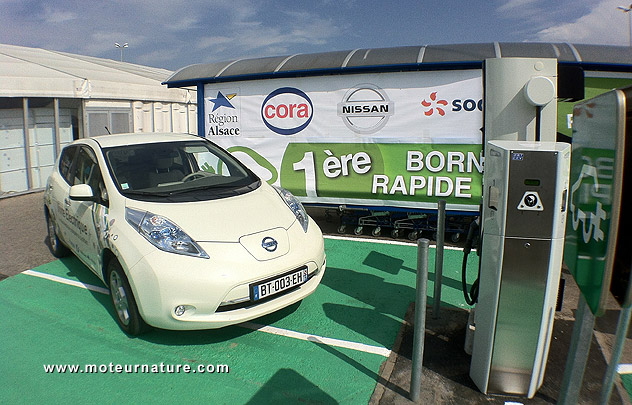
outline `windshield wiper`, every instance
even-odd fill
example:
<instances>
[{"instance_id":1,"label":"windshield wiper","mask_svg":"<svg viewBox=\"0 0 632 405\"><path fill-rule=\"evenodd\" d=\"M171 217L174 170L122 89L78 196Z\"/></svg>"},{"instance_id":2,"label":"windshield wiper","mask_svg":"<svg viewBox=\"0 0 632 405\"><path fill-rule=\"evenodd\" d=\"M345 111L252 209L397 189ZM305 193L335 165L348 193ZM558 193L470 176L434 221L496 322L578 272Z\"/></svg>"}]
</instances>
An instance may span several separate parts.
<instances>
[{"instance_id":1,"label":"windshield wiper","mask_svg":"<svg viewBox=\"0 0 632 405\"><path fill-rule=\"evenodd\" d=\"M154 196L163 197L171 195L171 193L167 192L151 192L147 191L131 190L126 190L121 192L123 193L121 194L127 195L148 196Z\"/></svg>"},{"instance_id":2,"label":"windshield wiper","mask_svg":"<svg viewBox=\"0 0 632 405\"><path fill-rule=\"evenodd\" d=\"M228 184L221 184L219 185L210 185L202 186L191 188L167 192L167 195L171 196L172 195L182 194L190 192L201 191L205 190L218 189L224 188L235 187L234 185Z\"/></svg>"},{"instance_id":3,"label":"windshield wiper","mask_svg":"<svg viewBox=\"0 0 632 405\"><path fill-rule=\"evenodd\" d=\"M201 186L193 188L186 189L180 190L175 190L167 193L169 196L173 195L182 194L199 191L210 190L218 190L222 189L221 192L224 193L227 191L223 189L235 189L229 191L236 191L245 188L253 189L257 188L261 181L257 180L245 185L239 185L227 183L223 184L218 184Z\"/></svg>"}]
</instances>

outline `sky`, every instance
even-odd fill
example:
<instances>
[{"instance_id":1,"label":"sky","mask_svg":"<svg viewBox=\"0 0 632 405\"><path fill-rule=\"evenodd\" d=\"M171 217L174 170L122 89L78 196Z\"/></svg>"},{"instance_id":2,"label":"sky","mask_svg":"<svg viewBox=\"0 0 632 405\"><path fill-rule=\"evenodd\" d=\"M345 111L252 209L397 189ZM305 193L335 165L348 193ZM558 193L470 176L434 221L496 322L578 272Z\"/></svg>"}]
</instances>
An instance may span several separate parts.
<instances>
[{"instance_id":1,"label":"sky","mask_svg":"<svg viewBox=\"0 0 632 405\"><path fill-rule=\"evenodd\" d=\"M121 59L121 49L115 47L115 43L128 44L123 50L123 59L127 62L174 70L193 64L217 62L239 59L356 49L422 45L504 42L569 42L574 44L629 45L629 26L632 13L626 13L616 7L632 7L621 0L345 0L21 0L0 0L0 43L47 49L116 60Z\"/></svg>"}]
</instances>

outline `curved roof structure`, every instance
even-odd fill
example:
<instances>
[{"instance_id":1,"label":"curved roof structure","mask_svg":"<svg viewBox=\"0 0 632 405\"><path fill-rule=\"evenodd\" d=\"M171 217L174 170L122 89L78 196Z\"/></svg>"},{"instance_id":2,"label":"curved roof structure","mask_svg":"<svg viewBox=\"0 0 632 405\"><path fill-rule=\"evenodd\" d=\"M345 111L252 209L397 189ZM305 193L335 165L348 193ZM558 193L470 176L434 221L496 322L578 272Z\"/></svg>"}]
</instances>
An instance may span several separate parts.
<instances>
[{"instance_id":1,"label":"curved roof structure","mask_svg":"<svg viewBox=\"0 0 632 405\"><path fill-rule=\"evenodd\" d=\"M413 46L343 51L237 60L214 63L192 65L179 70L164 82L169 87L183 87L204 83L331 74L341 74L396 71L455 69L480 69L485 59L503 57L557 58L560 64L576 65L588 70L599 70L632 72L632 47L570 44L566 43L497 43L489 43Z\"/></svg>"},{"instance_id":2,"label":"curved roof structure","mask_svg":"<svg viewBox=\"0 0 632 405\"><path fill-rule=\"evenodd\" d=\"M192 99L189 91L182 89L167 89L161 83L173 73L172 71L110 60L42 49L0 44L0 97L46 97L123 100L138 100L172 102L186 102Z\"/></svg>"}]
</instances>

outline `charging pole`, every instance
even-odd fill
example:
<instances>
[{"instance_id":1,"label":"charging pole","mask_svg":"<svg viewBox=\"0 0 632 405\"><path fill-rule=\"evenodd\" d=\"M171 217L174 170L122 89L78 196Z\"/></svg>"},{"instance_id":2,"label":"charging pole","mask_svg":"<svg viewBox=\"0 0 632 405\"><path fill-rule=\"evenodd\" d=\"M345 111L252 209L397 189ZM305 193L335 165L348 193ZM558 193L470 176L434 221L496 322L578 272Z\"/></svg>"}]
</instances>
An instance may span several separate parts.
<instances>
[{"instance_id":1,"label":"charging pole","mask_svg":"<svg viewBox=\"0 0 632 405\"><path fill-rule=\"evenodd\" d=\"M424 238L417 241L417 261L416 294L413 347L412 360L412 369L410 389L410 399L415 402L419 399L421 387L421 383L423 371L423 356L425 336L426 313L427 295L428 272L429 240Z\"/></svg>"},{"instance_id":2,"label":"charging pole","mask_svg":"<svg viewBox=\"0 0 632 405\"><path fill-rule=\"evenodd\" d=\"M628 305L623 308L620 314L615 337L615 343L611 357L608 366L602 387L600 403L605 404L609 403L615 378L617 373L617 369L623 350L628 331L632 313L632 306Z\"/></svg>"},{"instance_id":3,"label":"charging pole","mask_svg":"<svg viewBox=\"0 0 632 405\"><path fill-rule=\"evenodd\" d=\"M475 331L473 341L470 377L483 394L506 394L533 397L542 384L550 342L561 267L566 214L565 203L568 192L568 169L570 161L570 145L556 143L557 109L557 60L544 58L495 58L486 60L484 66L485 93L484 106L484 149L485 163L481 222L482 236L478 301L474 315Z\"/></svg>"},{"instance_id":4,"label":"charging pole","mask_svg":"<svg viewBox=\"0 0 632 405\"><path fill-rule=\"evenodd\" d=\"M587 361L589 356L590 346L592 339L595 318L582 294L580 293L573 332L568 354L565 370L558 400L558 404L569 405L577 404Z\"/></svg>"},{"instance_id":5,"label":"charging pole","mask_svg":"<svg viewBox=\"0 0 632 405\"><path fill-rule=\"evenodd\" d=\"M443 262L444 250L445 228L445 219L446 201L441 199L438 203L437 232L436 241L435 268L434 292L433 303L433 310L432 315L433 319L438 319L440 310L442 284Z\"/></svg>"}]
</instances>

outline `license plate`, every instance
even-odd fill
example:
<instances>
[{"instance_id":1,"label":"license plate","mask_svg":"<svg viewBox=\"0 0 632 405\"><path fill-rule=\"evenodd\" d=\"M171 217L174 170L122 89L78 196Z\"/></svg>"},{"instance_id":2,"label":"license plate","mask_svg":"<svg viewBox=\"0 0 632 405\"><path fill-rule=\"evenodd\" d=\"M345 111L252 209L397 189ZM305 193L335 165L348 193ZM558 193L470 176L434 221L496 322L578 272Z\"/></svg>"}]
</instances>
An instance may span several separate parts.
<instances>
[{"instance_id":1,"label":"license plate","mask_svg":"<svg viewBox=\"0 0 632 405\"><path fill-rule=\"evenodd\" d=\"M306 282L308 277L307 266L298 270L291 271L291 272L262 281L251 285L251 298L254 302L270 296L274 295L302 284Z\"/></svg>"}]
</instances>

